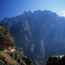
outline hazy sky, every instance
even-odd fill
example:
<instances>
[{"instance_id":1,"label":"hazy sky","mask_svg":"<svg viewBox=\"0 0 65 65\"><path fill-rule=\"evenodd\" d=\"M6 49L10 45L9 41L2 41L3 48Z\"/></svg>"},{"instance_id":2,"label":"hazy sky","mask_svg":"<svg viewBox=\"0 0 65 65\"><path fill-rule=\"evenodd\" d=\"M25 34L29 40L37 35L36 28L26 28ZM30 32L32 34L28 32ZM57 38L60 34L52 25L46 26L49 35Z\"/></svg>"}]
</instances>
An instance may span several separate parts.
<instances>
[{"instance_id":1,"label":"hazy sky","mask_svg":"<svg viewBox=\"0 0 65 65\"><path fill-rule=\"evenodd\" d=\"M20 15L26 10L27 11L32 10L30 11L41 10L49 10L53 12L55 12L59 15L65 15L65 0L0 0L0 20L4 18L5 17L10 17Z\"/></svg>"}]
</instances>

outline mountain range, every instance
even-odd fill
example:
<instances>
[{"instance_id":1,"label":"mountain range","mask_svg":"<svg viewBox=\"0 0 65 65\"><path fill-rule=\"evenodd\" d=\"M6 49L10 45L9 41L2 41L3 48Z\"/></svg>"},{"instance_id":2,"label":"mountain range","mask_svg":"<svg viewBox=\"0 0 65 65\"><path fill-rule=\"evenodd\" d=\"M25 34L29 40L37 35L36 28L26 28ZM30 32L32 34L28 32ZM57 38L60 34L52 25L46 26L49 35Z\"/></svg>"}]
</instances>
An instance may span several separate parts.
<instances>
[{"instance_id":1,"label":"mountain range","mask_svg":"<svg viewBox=\"0 0 65 65\"><path fill-rule=\"evenodd\" d=\"M4 19L0 21L0 24L4 27L10 30L11 34L14 36L16 43L17 47L21 48L22 46L25 55L33 60L34 64L37 65L42 65L44 61L45 62L50 56L54 55L58 55L65 54L65 17L61 17L55 13L50 11L45 10L43 11L38 10L38 11L31 12L30 10L29 12L23 11L25 12L21 15L15 17L9 18L5 17Z\"/></svg>"}]
</instances>

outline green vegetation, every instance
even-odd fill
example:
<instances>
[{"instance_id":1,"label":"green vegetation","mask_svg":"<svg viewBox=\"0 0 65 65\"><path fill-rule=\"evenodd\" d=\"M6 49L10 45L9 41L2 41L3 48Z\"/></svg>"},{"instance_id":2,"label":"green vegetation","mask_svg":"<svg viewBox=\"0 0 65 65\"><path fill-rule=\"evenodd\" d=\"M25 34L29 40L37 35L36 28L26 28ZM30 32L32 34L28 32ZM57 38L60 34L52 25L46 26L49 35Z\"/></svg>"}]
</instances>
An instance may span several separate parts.
<instances>
[{"instance_id":1,"label":"green vegetation","mask_svg":"<svg viewBox=\"0 0 65 65\"><path fill-rule=\"evenodd\" d=\"M35 65L33 63L30 65Z\"/></svg>"},{"instance_id":2,"label":"green vegetation","mask_svg":"<svg viewBox=\"0 0 65 65\"><path fill-rule=\"evenodd\" d=\"M2 30L1 32L0 30L0 36L4 35L3 34Z\"/></svg>"},{"instance_id":3,"label":"green vegetation","mask_svg":"<svg viewBox=\"0 0 65 65\"><path fill-rule=\"evenodd\" d=\"M15 43L14 37L13 39L13 35L12 37L11 35L8 30L7 30L1 26L0 27L0 50L4 50L4 49L9 47L7 46L15 46L14 42Z\"/></svg>"}]
</instances>

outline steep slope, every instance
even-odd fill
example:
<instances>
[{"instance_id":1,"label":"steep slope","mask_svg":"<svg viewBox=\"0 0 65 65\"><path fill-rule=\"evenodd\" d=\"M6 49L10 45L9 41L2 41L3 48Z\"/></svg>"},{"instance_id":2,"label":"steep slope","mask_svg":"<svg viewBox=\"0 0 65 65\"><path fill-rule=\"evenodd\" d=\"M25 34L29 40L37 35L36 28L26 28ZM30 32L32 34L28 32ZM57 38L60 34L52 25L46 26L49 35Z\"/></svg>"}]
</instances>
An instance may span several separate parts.
<instances>
[{"instance_id":1,"label":"steep slope","mask_svg":"<svg viewBox=\"0 0 65 65\"><path fill-rule=\"evenodd\" d=\"M11 64L14 65L12 64L16 65L19 65L15 60L6 53L2 51L0 51L0 64L2 65ZM2 59L3 62L1 62ZM5 61L5 59L6 59L6 60Z\"/></svg>"},{"instance_id":2,"label":"steep slope","mask_svg":"<svg viewBox=\"0 0 65 65\"><path fill-rule=\"evenodd\" d=\"M6 18L1 21L1 25L8 29L10 29L11 33L15 38L16 42L16 44L18 47L22 47L24 51L25 55L32 59L34 61L35 65L42 65L41 62L44 61L50 57L50 56L60 54L64 54L65 52L64 53L65 47L65 18L63 17L59 17L57 14L50 11L44 10L46 11L42 11L38 10L40 11L36 11L32 13L30 12L25 12L21 15L16 17L10 18Z\"/></svg>"},{"instance_id":3,"label":"steep slope","mask_svg":"<svg viewBox=\"0 0 65 65\"><path fill-rule=\"evenodd\" d=\"M0 65L33 65L31 60L27 58L27 57L23 55L22 51L16 50L16 48L15 41L13 37L10 33L9 30L6 29L1 26L0 27Z\"/></svg>"},{"instance_id":4,"label":"steep slope","mask_svg":"<svg viewBox=\"0 0 65 65\"><path fill-rule=\"evenodd\" d=\"M10 31L6 29L1 26L0 27L0 50L2 51L6 49L9 49L9 46L12 48L17 46L13 43L15 43L14 40L13 36L10 36L12 35L8 32Z\"/></svg>"},{"instance_id":5,"label":"steep slope","mask_svg":"<svg viewBox=\"0 0 65 65\"><path fill-rule=\"evenodd\" d=\"M0 65L33 65L31 60L29 59L25 56L19 51L13 52L8 52L0 51Z\"/></svg>"}]
</instances>

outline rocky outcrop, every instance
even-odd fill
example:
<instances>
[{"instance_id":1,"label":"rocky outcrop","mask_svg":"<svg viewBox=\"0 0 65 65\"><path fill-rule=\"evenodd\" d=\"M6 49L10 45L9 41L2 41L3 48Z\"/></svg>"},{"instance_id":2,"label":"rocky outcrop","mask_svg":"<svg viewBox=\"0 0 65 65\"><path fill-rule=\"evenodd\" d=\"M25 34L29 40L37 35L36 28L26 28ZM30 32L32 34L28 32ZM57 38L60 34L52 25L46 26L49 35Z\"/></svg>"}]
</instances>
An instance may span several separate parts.
<instances>
[{"instance_id":1,"label":"rocky outcrop","mask_svg":"<svg viewBox=\"0 0 65 65\"><path fill-rule=\"evenodd\" d=\"M25 56L24 55L22 51L16 50L15 40L14 40L13 36L11 36L10 32L6 29L1 26L0 27L0 65L33 65L32 62L32 60L31 60Z\"/></svg>"},{"instance_id":2,"label":"rocky outcrop","mask_svg":"<svg viewBox=\"0 0 65 65\"><path fill-rule=\"evenodd\" d=\"M16 60L19 65L32 65L32 60L31 60L25 56L24 56L22 52L18 51L16 51L12 53L8 52L7 54L11 56L12 58Z\"/></svg>"},{"instance_id":3,"label":"rocky outcrop","mask_svg":"<svg viewBox=\"0 0 65 65\"><path fill-rule=\"evenodd\" d=\"M65 55L62 55L58 56L53 56L49 58L46 65L65 65Z\"/></svg>"},{"instance_id":4,"label":"rocky outcrop","mask_svg":"<svg viewBox=\"0 0 65 65\"><path fill-rule=\"evenodd\" d=\"M32 61L21 53L20 51L12 52L6 52L0 51L0 65L32 65Z\"/></svg>"}]
</instances>

